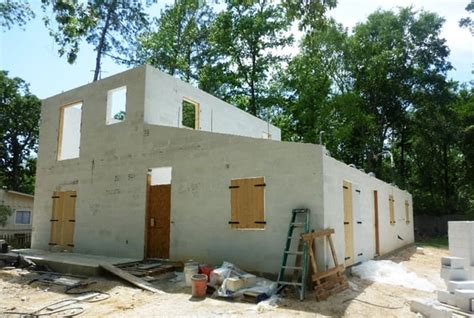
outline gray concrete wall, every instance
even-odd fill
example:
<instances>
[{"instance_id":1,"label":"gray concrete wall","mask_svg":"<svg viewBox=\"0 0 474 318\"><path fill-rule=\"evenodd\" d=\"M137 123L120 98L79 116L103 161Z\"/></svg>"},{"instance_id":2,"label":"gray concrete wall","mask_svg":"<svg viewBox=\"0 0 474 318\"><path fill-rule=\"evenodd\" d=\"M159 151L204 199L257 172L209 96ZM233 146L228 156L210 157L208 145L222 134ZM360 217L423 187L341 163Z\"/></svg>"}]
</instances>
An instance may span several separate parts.
<instances>
[{"instance_id":1,"label":"gray concrete wall","mask_svg":"<svg viewBox=\"0 0 474 318\"><path fill-rule=\"evenodd\" d=\"M12 215L8 219L5 226L0 226L0 234L21 233L26 233L31 232L32 224L15 224L16 212L17 210L22 211L31 211L31 218L33 218L33 206L34 198L31 196L18 194L13 192L10 192L0 189L0 204L2 204L10 207L13 211Z\"/></svg>"},{"instance_id":2,"label":"gray concrete wall","mask_svg":"<svg viewBox=\"0 0 474 318\"><path fill-rule=\"evenodd\" d=\"M378 190L380 250L381 255L385 254L398 248L414 242L413 213L412 196L407 192L382 181L332 158L324 154L323 158L325 227L335 228L335 242L338 259L344 261L345 242L344 233L343 180L347 180L352 183L353 208L354 248L355 263L373 258L375 254L375 232L374 199L373 191ZM388 199L390 194L394 195L395 205L395 225L390 224L389 206ZM408 200L410 209L410 223L406 223L405 212L405 200ZM398 239L399 235L403 240ZM361 252L364 255L358 256Z\"/></svg>"},{"instance_id":3,"label":"gray concrete wall","mask_svg":"<svg viewBox=\"0 0 474 318\"><path fill-rule=\"evenodd\" d=\"M178 127L182 127L181 122L182 118L181 114L183 98L187 98L199 103L200 107L200 130L212 132L259 138L266 138L268 131L272 140L281 140L280 129L264 121L253 116L246 112L188 84L158 70L148 65L146 71L147 84L145 103L145 123L165 126Z\"/></svg>"}]
</instances>

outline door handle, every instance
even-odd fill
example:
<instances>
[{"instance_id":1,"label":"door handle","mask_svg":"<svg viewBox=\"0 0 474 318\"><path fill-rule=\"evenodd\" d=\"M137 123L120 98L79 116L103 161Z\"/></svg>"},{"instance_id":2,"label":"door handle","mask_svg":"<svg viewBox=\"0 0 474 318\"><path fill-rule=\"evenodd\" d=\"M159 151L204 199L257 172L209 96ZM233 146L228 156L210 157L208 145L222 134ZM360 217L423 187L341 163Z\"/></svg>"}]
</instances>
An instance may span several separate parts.
<instances>
[{"instance_id":1,"label":"door handle","mask_svg":"<svg viewBox=\"0 0 474 318\"><path fill-rule=\"evenodd\" d=\"M155 218L150 218L150 227L155 227Z\"/></svg>"}]
</instances>

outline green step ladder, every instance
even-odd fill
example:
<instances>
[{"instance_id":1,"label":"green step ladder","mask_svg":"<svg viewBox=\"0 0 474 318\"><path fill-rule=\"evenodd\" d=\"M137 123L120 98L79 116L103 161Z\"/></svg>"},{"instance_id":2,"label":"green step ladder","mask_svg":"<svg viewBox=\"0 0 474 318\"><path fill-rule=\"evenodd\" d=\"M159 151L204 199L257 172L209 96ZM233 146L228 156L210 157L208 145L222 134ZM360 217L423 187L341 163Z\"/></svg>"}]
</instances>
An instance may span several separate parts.
<instances>
[{"instance_id":1,"label":"green step ladder","mask_svg":"<svg viewBox=\"0 0 474 318\"><path fill-rule=\"evenodd\" d=\"M305 295L308 267L308 245L305 241L301 240L301 235L310 232L310 209L293 209L285 246L277 282L277 293L278 293L288 286L292 286L299 292L300 300L304 300ZM293 270L293 281L285 281L285 270ZM295 265L288 265L288 255L295 256ZM291 251L292 242L297 242L298 250L294 251ZM295 233L295 229L301 229L299 234Z\"/></svg>"}]
</instances>

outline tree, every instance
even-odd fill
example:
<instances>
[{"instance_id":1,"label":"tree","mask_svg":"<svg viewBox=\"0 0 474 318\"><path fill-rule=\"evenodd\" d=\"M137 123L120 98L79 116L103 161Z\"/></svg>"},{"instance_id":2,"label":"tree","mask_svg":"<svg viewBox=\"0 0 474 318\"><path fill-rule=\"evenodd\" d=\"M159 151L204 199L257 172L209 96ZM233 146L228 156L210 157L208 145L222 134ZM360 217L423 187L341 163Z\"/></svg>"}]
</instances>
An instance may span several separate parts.
<instances>
[{"instance_id":1,"label":"tree","mask_svg":"<svg viewBox=\"0 0 474 318\"><path fill-rule=\"evenodd\" d=\"M270 78L276 69L286 58L282 52L293 41L292 36L287 34L291 21L286 18L282 7L270 4L266 1L251 2L229 1L226 10L219 13L211 27L210 41L214 53L220 57L214 68L214 74L223 71L218 75L223 78L222 82L227 84L221 89L221 97L254 115L259 116L266 106L265 101Z\"/></svg>"},{"instance_id":2,"label":"tree","mask_svg":"<svg viewBox=\"0 0 474 318\"><path fill-rule=\"evenodd\" d=\"M14 213L13 209L8 206L3 204L3 200L0 204L0 226L2 226L2 227L6 225L9 217Z\"/></svg>"},{"instance_id":3,"label":"tree","mask_svg":"<svg viewBox=\"0 0 474 318\"><path fill-rule=\"evenodd\" d=\"M306 30L309 34L309 32L316 31L324 27L326 20L324 16L328 9L335 8L337 4L336 0L315 1L313 0L283 0L282 3L285 9L287 16L290 20L298 20L300 30Z\"/></svg>"},{"instance_id":4,"label":"tree","mask_svg":"<svg viewBox=\"0 0 474 318\"><path fill-rule=\"evenodd\" d=\"M136 40L141 32L145 31L148 24L147 15L144 11L144 6L141 1L117 0L92 0L85 3L78 0L42 0L44 12L51 10L55 16L54 23L48 16L44 17L45 24L48 28L52 37L59 46L58 52L60 57L66 55L69 63L74 63L77 58L80 45L83 40L94 47L96 54L95 70L93 78L94 82L99 79L101 70L101 61L104 55L109 56L118 61L122 61L127 54L131 47L136 47Z\"/></svg>"},{"instance_id":5,"label":"tree","mask_svg":"<svg viewBox=\"0 0 474 318\"><path fill-rule=\"evenodd\" d=\"M466 28L470 30L471 33L474 37L474 20L470 17L467 17L460 19L459 23L460 27ZM468 13L473 14L474 14L474 0L470 0L472 1L467 5L465 9Z\"/></svg>"},{"instance_id":6,"label":"tree","mask_svg":"<svg viewBox=\"0 0 474 318\"><path fill-rule=\"evenodd\" d=\"M209 49L208 40L209 27L214 17L214 15L211 8L197 0L177 0L174 4L165 8L159 19L155 19L155 23L156 29L146 32L140 37L138 49L130 63L137 65L148 63L171 75L176 76L183 80L197 84L204 57Z\"/></svg>"},{"instance_id":7,"label":"tree","mask_svg":"<svg viewBox=\"0 0 474 318\"><path fill-rule=\"evenodd\" d=\"M0 27L5 30L11 29L13 25L24 26L27 22L35 17L34 11L30 8L30 4L26 1L21 0L17 1L9 0L0 3Z\"/></svg>"},{"instance_id":8,"label":"tree","mask_svg":"<svg viewBox=\"0 0 474 318\"><path fill-rule=\"evenodd\" d=\"M35 172L34 165L35 159L32 158L37 149L40 113L40 100L35 96L30 93L28 85L21 78L9 78L7 71L0 71L0 133L3 137L0 149L0 184L12 190L20 191L32 193L34 185L34 176Z\"/></svg>"}]
</instances>

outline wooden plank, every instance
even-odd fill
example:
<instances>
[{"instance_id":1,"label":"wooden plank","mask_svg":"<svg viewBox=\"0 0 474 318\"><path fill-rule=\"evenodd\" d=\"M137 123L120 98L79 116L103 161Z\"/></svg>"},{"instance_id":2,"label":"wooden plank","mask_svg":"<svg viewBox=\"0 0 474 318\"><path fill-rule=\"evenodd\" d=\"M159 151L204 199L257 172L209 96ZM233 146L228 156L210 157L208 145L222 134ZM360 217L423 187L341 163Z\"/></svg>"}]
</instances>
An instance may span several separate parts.
<instances>
[{"instance_id":1,"label":"wooden plank","mask_svg":"<svg viewBox=\"0 0 474 318\"><path fill-rule=\"evenodd\" d=\"M347 181L343 181L343 195L344 217L344 223L345 245L345 259L345 265L348 266L353 264L354 260L354 255L353 232L353 217L352 194L352 184Z\"/></svg>"},{"instance_id":2,"label":"wooden plank","mask_svg":"<svg viewBox=\"0 0 474 318\"><path fill-rule=\"evenodd\" d=\"M62 223L61 225L61 223L63 218L62 215L62 207L64 202L63 197L61 192L54 192L53 196L52 209L52 215L51 220L58 220L56 221L52 221L51 223L50 244L60 244L61 230Z\"/></svg>"},{"instance_id":3,"label":"wooden plank","mask_svg":"<svg viewBox=\"0 0 474 318\"><path fill-rule=\"evenodd\" d=\"M162 263L152 263L150 264L144 264L138 265L138 267L137 268L142 270L146 270L162 266Z\"/></svg>"},{"instance_id":4,"label":"wooden plank","mask_svg":"<svg viewBox=\"0 0 474 318\"><path fill-rule=\"evenodd\" d=\"M394 204L394 200L393 195L389 195L389 207L390 219L390 223L391 225L395 225L395 217Z\"/></svg>"},{"instance_id":5,"label":"wooden plank","mask_svg":"<svg viewBox=\"0 0 474 318\"><path fill-rule=\"evenodd\" d=\"M254 178L232 179L230 187L231 195L231 221L236 223L231 223L231 228L236 229L256 229L265 228L265 224L255 222L263 222L265 217L264 212L265 208L264 195L265 187L256 185L264 184L264 177L258 177Z\"/></svg>"},{"instance_id":6,"label":"wooden plank","mask_svg":"<svg viewBox=\"0 0 474 318\"><path fill-rule=\"evenodd\" d=\"M160 290L157 289L149 284L145 281L112 265L108 263L102 263L98 265L105 270L121 278L138 287L155 293L164 294L164 292Z\"/></svg>"},{"instance_id":7,"label":"wooden plank","mask_svg":"<svg viewBox=\"0 0 474 318\"><path fill-rule=\"evenodd\" d=\"M409 214L410 216L409 209L409 205L408 200L405 200L405 215L406 223L408 224L410 223L410 219Z\"/></svg>"},{"instance_id":8,"label":"wooden plank","mask_svg":"<svg viewBox=\"0 0 474 318\"><path fill-rule=\"evenodd\" d=\"M312 275L312 279L313 281L316 280L331 276L331 275L335 275L340 272L344 270L343 266L341 265L337 266L339 267L335 267L326 271L317 273Z\"/></svg>"},{"instance_id":9,"label":"wooden plank","mask_svg":"<svg viewBox=\"0 0 474 318\"><path fill-rule=\"evenodd\" d=\"M63 193L64 200L63 215L63 220L62 225L63 229L62 234L63 245L74 245L75 218L76 196L76 191L68 191Z\"/></svg>"},{"instance_id":10,"label":"wooden plank","mask_svg":"<svg viewBox=\"0 0 474 318\"><path fill-rule=\"evenodd\" d=\"M337 257L331 235L328 235L327 238L333 258L335 268L339 266Z\"/></svg>"},{"instance_id":11,"label":"wooden plank","mask_svg":"<svg viewBox=\"0 0 474 318\"><path fill-rule=\"evenodd\" d=\"M302 234L303 241L304 240L312 240L319 237L323 236L327 236L335 233L334 229L325 229L327 230L322 230L311 232L306 234Z\"/></svg>"},{"instance_id":12,"label":"wooden plank","mask_svg":"<svg viewBox=\"0 0 474 318\"><path fill-rule=\"evenodd\" d=\"M374 222L375 230L375 253L376 255L380 255L380 247L379 228L379 218L378 199L378 191L376 190L373 191L374 195L374 216L375 224Z\"/></svg>"}]
</instances>

